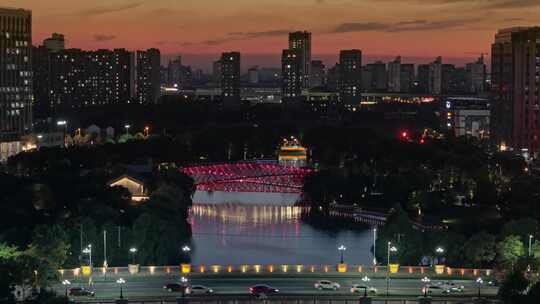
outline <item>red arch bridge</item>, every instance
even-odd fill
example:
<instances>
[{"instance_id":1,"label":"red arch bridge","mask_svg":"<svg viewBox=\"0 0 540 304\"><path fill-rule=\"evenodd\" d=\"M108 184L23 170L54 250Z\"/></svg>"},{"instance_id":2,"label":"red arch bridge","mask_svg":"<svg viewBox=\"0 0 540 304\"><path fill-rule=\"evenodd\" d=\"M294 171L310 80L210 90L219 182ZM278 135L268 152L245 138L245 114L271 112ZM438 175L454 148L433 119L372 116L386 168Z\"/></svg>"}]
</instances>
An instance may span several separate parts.
<instances>
[{"instance_id":1,"label":"red arch bridge","mask_svg":"<svg viewBox=\"0 0 540 304\"><path fill-rule=\"evenodd\" d=\"M182 167L181 171L192 177L195 181L197 190L204 191L247 192L293 193L300 193L302 189L303 181L306 176L313 172L314 169L284 166L277 163L261 162L239 162L235 163L208 164Z\"/></svg>"}]
</instances>

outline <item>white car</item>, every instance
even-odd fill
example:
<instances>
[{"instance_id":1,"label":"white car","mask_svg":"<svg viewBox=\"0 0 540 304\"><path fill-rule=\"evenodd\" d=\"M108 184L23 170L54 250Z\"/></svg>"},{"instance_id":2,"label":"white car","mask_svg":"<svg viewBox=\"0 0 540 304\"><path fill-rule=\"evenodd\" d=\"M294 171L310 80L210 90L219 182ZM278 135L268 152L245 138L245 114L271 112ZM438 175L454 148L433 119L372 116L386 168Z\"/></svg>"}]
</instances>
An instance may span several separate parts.
<instances>
[{"instance_id":1,"label":"white car","mask_svg":"<svg viewBox=\"0 0 540 304\"><path fill-rule=\"evenodd\" d=\"M205 286L201 285L192 285L192 286L188 288L187 293L193 295L205 295L212 294L214 291L211 289Z\"/></svg>"},{"instance_id":2,"label":"white car","mask_svg":"<svg viewBox=\"0 0 540 304\"><path fill-rule=\"evenodd\" d=\"M338 283L326 280L320 280L322 281L317 281L314 285L315 288L319 290L337 290L341 287Z\"/></svg>"},{"instance_id":3,"label":"white car","mask_svg":"<svg viewBox=\"0 0 540 304\"><path fill-rule=\"evenodd\" d=\"M353 293L363 293L367 291L367 293L372 294L377 294L377 290L375 287L359 284L353 284L350 290L352 294Z\"/></svg>"},{"instance_id":4,"label":"white car","mask_svg":"<svg viewBox=\"0 0 540 304\"><path fill-rule=\"evenodd\" d=\"M445 286L439 285L429 285L427 286L422 288L422 294L424 294L433 295L431 294L437 295L446 294L450 293L450 289Z\"/></svg>"}]
</instances>

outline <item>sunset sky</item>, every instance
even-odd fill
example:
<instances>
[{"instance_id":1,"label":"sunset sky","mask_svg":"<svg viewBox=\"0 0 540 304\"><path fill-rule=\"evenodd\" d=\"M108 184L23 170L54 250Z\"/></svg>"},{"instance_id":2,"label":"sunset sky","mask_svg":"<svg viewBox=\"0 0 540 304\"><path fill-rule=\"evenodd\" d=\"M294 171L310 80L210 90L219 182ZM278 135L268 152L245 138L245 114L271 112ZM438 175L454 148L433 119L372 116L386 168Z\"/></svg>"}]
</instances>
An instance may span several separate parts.
<instances>
[{"instance_id":1,"label":"sunset sky","mask_svg":"<svg viewBox=\"0 0 540 304\"><path fill-rule=\"evenodd\" d=\"M39 43L52 32L65 33L68 47L87 49L124 47L130 49L157 47L166 55L183 54L188 64L191 57L194 65L207 66L203 63L223 51L235 50L243 52L244 58L259 58L261 65L274 65L280 60L278 55L287 45L287 32L294 30L308 30L313 32L313 52L316 57L333 59L340 49L361 48L369 61L378 58L385 59L399 54L406 58L430 58L440 55L451 61L472 59L482 52L489 52L490 44L497 29L511 26L540 24L540 0L0 0L0 6L19 7L31 9L34 17L33 26L34 42Z\"/></svg>"}]
</instances>

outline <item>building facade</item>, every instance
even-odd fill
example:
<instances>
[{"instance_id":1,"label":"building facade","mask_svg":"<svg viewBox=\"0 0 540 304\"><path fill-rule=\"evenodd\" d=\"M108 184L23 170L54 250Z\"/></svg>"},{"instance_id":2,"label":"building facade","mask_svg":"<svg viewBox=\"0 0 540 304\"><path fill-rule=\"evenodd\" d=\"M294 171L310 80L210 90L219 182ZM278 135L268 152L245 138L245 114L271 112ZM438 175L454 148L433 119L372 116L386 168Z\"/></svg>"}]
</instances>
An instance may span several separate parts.
<instances>
[{"instance_id":1,"label":"building facade","mask_svg":"<svg viewBox=\"0 0 540 304\"><path fill-rule=\"evenodd\" d=\"M221 82L222 94L223 102L225 106L239 105L241 100L240 91L240 78L241 56L239 52L229 52L227 53L223 53L220 60L221 64Z\"/></svg>"},{"instance_id":2,"label":"building facade","mask_svg":"<svg viewBox=\"0 0 540 304\"><path fill-rule=\"evenodd\" d=\"M137 51L136 53L136 101L140 104L153 104L157 102L160 96L160 67L161 55L159 49L149 49L145 51Z\"/></svg>"},{"instance_id":3,"label":"building facade","mask_svg":"<svg viewBox=\"0 0 540 304\"><path fill-rule=\"evenodd\" d=\"M31 131L32 123L33 85L32 78L32 15L31 11L20 9L14 9L0 8L0 142L7 142L18 141L22 135Z\"/></svg>"},{"instance_id":4,"label":"building facade","mask_svg":"<svg viewBox=\"0 0 540 304\"><path fill-rule=\"evenodd\" d=\"M300 67L301 74L302 88L309 88L309 79L311 72L311 60L312 56L311 47L312 40L311 39L311 33L306 31L298 31L296 32L289 33L289 49L294 50L298 50L298 54L300 57L301 66Z\"/></svg>"},{"instance_id":5,"label":"building facade","mask_svg":"<svg viewBox=\"0 0 540 304\"><path fill-rule=\"evenodd\" d=\"M358 104L362 86L362 51L355 49L351 50L342 50L340 53L340 78L339 76L340 81L339 86L340 98L345 105L351 105Z\"/></svg>"},{"instance_id":6,"label":"building facade","mask_svg":"<svg viewBox=\"0 0 540 304\"><path fill-rule=\"evenodd\" d=\"M300 98L302 91L302 65L301 52L296 49L286 49L282 51L282 101L287 102L298 100Z\"/></svg>"}]
</instances>

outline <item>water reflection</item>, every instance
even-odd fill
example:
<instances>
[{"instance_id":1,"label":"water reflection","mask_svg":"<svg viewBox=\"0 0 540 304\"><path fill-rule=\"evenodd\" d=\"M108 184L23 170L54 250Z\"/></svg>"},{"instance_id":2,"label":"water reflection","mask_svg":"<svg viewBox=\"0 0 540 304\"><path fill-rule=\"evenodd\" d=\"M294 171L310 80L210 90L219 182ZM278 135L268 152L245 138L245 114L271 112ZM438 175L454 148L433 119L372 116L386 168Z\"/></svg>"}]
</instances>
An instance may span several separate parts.
<instances>
[{"instance_id":1,"label":"water reflection","mask_svg":"<svg viewBox=\"0 0 540 304\"><path fill-rule=\"evenodd\" d=\"M355 232L347 230L330 234L312 227L302 222L301 215L309 210L305 207L268 205L219 203L221 204L194 204L191 213L191 220L194 240L193 263L216 264L269 264L273 263L296 264L332 264L337 262L339 258L337 247L341 244L347 244L346 262L356 264L368 264L371 260L370 250L372 242L370 231Z\"/></svg>"}]
</instances>

